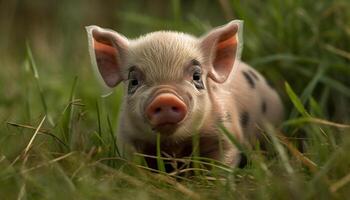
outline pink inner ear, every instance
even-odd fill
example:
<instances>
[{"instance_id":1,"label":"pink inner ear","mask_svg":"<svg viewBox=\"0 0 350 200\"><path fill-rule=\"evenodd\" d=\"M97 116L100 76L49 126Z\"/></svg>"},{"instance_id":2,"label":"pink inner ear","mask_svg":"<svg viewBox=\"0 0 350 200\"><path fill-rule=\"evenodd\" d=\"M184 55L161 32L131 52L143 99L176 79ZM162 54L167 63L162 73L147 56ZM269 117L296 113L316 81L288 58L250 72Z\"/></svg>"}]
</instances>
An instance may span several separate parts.
<instances>
[{"instance_id":1,"label":"pink inner ear","mask_svg":"<svg viewBox=\"0 0 350 200\"><path fill-rule=\"evenodd\" d=\"M117 55L117 49L112 46L109 44L107 45L98 41L95 38L94 40L94 45L95 51L101 51L114 56Z\"/></svg>"},{"instance_id":2,"label":"pink inner ear","mask_svg":"<svg viewBox=\"0 0 350 200\"><path fill-rule=\"evenodd\" d=\"M228 47L235 47L237 45L237 41L235 36L231 36L231 37L224 39L226 40L219 41L219 43L217 45L217 49L222 49Z\"/></svg>"},{"instance_id":3,"label":"pink inner ear","mask_svg":"<svg viewBox=\"0 0 350 200\"><path fill-rule=\"evenodd\" d=\"M230 73L234 63L236 51L237 43L236 35L234 34L235 35L230 34L232 35L225 35L221 37L216 45L216 49L215 58L213 64L217 74L223 77L228 75Z\"/></svg>"},{"instance_id":4,"label":"pink inner ear","mask_svg":"<svg viewBox=\"0 0 350 200\"><path fill-rule=\"evenodd\" d=\"M118 50L112 45L110 41L104 41L103 39L99 41L94 38L94 48L96 59L97 65L100 73L107 85L111 87L115 86L120 80L119 70L118 55Z\"/></svg>"}]
</instances>

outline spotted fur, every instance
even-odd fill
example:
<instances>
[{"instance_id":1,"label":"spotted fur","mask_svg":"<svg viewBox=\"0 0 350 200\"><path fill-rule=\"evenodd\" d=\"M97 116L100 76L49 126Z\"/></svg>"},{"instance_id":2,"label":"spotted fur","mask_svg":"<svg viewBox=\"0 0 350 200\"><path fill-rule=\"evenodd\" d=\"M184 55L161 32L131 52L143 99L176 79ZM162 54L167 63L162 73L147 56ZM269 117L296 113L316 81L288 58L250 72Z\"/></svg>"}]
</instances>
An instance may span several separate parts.
<instances>
[{"instance_id":1,"label":"spotted fur","mask_svg":"<svg viewBox=\"0 0 350 200\"><path fill-rule=\"evenodd\" d=\"M240 117L240 121L243 128L246 128L248 125L250 120L250 116L248 112L245 111L241 113Z\"/></svg>"},{"instance_id":2,"label":"spotted fur","mask_svg":"<svg viewBox=\"0 0 350 200\"><path fill-rule=\"evenodd\" d=\"M249 73L245 71L242 72L248 84L249 84L251 88L255 88L255 82Z\"/></svg>"}]
</instances>

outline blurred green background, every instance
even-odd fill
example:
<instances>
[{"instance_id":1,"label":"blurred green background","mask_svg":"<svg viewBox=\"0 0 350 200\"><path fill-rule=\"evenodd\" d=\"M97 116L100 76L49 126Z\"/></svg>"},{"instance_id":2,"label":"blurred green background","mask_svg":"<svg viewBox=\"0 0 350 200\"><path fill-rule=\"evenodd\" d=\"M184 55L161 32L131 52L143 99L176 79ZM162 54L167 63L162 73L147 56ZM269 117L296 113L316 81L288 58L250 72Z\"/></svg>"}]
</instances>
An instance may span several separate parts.
<instances>
[{"instance_id":1,"label":"blurred green background","mask_svg":"<svg viewBox=\"0 0 350 200\"><path fill-rule=\"evenodd\" d=\"M62 139L68 147L51 148L58 143L47 138L53 137L40 137L37 142L39 151L67 153L73 150L90 151L90 147L96 147L103 156L113 156L110 150L112 142L109 133L114 130L121 98L121 87L108 97L101 97L102 90L93 73L88 53L85 26L94 24L103 27L113 29L130 38L134 38L146 33L159 30L173 30L185 32L198 36L216 26L222 25L233 19L240 19L244 21L244 39L243 60L265 75L275 86L282 98L286 107L286 120L292 120L303 115L292 103L285 90L285 82L289 83L298 96L301 103L312 117L346 124L350 122L350 0L324 0L320 1L306 0L268 0L264 1L250 0L241 1L235 0L143 0L126 0L82 1L55 0L50 1L38 0L1 0L0 8L0 172L4 155L10 164L22 152L43 116L48 116L42 128ZM307 150L312 160L321 166L325 164L344 139L345 130L316 128L297 124L283 127L287 135L294 136L331 133L321 140L307 145ZM344 162L330 178L337 179L345 174L350 163ZM17 193L21 187L20 181L13 185L6 179L0 179L0 186L8 187ZM56 194L54 180L53 186L45 192ZM19 168L15 168L10 176L17 177ZM285 189L277 190L276 194L285 195ZM285 187L294 191L287 183ZM304 171L299 165L298 171ZM306 173L306 177L315 175ZM38 185L46 183L38 181ZM266 188L259 192L267 192ZM260 180L265 180L263 175Z\"/></svg>"}]
</instances>

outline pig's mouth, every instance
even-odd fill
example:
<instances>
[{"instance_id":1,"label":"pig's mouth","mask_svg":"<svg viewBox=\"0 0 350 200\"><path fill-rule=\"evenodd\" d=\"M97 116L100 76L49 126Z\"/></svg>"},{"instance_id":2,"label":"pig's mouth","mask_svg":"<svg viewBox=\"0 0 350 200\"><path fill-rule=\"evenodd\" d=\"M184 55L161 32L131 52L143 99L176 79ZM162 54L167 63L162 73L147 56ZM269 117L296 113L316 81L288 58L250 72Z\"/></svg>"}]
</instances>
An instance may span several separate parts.
<instances>
[{"instance_id":1,"label":"pig's mouth","mask_svg":"<svg viewBox=\"0 0 350 200\"><path fill-rule=\"evenodd\" d=\"M158 132L163 135L171 135L177 130L178 126L178 124L164 123L165 124L160 124L152 127L152 130L156 132Z\"/></svg>"}]
</instances>

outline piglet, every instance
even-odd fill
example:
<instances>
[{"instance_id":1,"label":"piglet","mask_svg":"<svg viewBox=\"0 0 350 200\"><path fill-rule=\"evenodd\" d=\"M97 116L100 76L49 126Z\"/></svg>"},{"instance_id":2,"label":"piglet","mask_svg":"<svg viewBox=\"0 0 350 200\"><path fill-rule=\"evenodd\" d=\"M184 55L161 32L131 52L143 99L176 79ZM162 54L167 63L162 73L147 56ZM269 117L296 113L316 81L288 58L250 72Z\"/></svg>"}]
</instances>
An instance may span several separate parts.
<instances>
[{"instance_id":1,"label":"piglet","mask_svg":"<svg viewBox=\"0 0 350 200\"><path fill-rule=\"evenodd\" d=\"M268 85L264 77L251 67L240 61L240 54L242 47L242 21L234 20L223 26L215 28L203 36L198 38L185 33L170 31L158 31L147 34L135 39L128 39L124 36L111 30L93 26L87 27L90 54L93 65L100 77L107 86L113 88L123 81L124 93L118 126L118 137L119 146L127 146L134 151L145 154L156 155L157 133L161 136L161 149L165 154L179 158L191 155L194 134L198 134L200 156L217 160L229 165L235 166L240 160L239 150L222 133L219 124L225 127L239 142L244 143L258 137L259 129L263 122L278 124L282 118L283 108L279 97L275 90Z\"/></svg>"}]
</instances>

